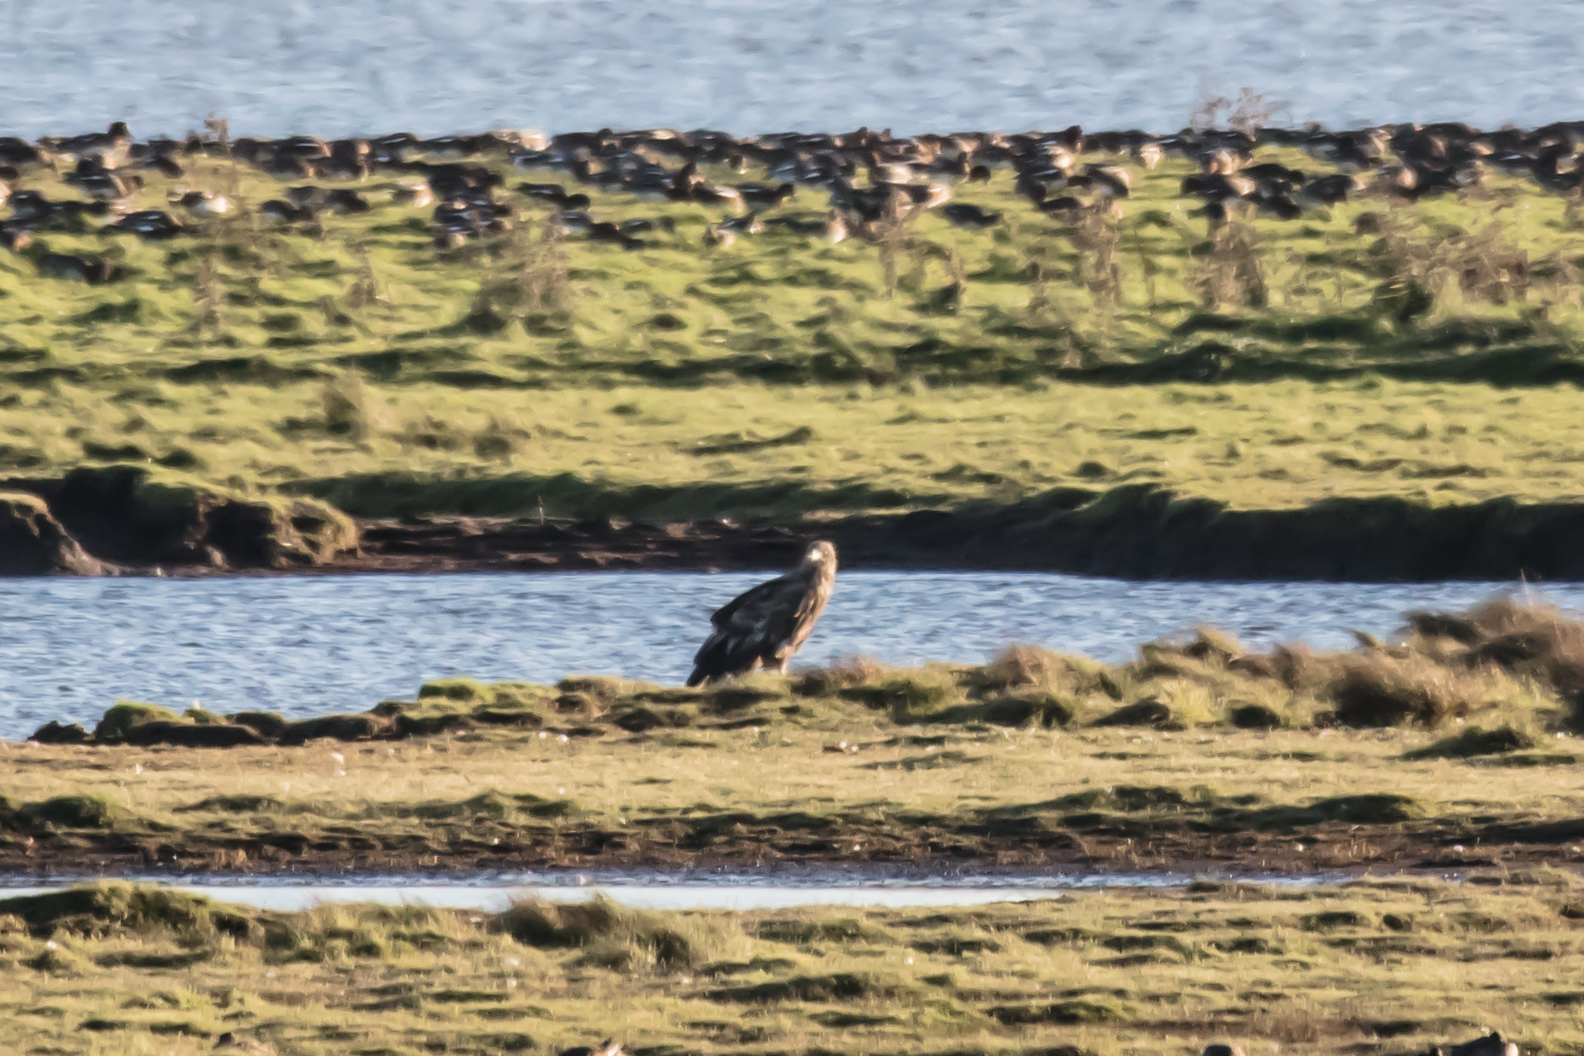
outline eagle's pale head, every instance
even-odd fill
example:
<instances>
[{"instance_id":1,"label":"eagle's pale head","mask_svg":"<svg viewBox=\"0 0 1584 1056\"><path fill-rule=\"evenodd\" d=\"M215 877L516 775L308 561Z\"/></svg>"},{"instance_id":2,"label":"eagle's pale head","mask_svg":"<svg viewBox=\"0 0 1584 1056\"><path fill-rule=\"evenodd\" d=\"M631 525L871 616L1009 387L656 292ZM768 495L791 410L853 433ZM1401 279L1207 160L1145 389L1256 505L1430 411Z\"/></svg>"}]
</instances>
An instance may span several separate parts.
<instances>
[{"instance_id":1,"label":"eagle's pale head","mask_svg":"<svg viewBox=\"0 0 1584 1056\"><path fill-rule=\"evenodd\" d=\"M828 568L834 568L836 563L836 549L832 543L823 540L812 543L804 555L803 562L806 566L822 566Z\"/></svg>"}]
</instances>

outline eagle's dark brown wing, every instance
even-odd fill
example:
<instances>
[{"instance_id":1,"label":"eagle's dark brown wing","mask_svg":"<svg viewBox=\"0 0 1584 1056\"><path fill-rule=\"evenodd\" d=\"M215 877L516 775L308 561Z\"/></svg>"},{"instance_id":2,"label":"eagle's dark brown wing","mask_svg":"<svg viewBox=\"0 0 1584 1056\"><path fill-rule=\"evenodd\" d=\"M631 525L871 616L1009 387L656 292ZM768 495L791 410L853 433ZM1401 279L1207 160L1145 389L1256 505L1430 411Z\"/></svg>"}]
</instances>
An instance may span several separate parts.
<instances>
[{"instance_id":1,"label":"eagle's dark brown wing","mask_svg":"<svg viewBox=\"0 0 1584 1056\"><path fill-rule=\"evenodd\" d=\"M759 662L775 657L794 637L813 604L809 583L804 576L786 575L759 585L740 595L714 613L711 619L713 630L694 658L694 666L687 683L693 687L705 681L748 672Z\"/></svg>"}]
</instances>

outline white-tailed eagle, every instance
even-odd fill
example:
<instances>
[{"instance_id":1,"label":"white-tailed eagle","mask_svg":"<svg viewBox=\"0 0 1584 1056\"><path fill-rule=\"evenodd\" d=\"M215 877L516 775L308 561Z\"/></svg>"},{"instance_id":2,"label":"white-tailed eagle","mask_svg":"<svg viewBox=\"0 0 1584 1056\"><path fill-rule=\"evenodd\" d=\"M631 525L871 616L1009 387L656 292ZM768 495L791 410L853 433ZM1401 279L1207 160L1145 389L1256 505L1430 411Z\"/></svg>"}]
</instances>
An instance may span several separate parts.
<instances>
[{"instance_id":1,"label":"white-tailed eagle","mask_svg":"<svg viewBox=\"0 0 1584 1056\"><path fill-rule=\"evenodd\" d=\"M713 631L697 652L687 686L750 672L761 667L785 672L792 656L808 638L832 594L837 566L836 549L830 542L820 541L811 544L799 566L789 573L752 588L715 612L711 618Z\"/></svg>"}]
</instances>

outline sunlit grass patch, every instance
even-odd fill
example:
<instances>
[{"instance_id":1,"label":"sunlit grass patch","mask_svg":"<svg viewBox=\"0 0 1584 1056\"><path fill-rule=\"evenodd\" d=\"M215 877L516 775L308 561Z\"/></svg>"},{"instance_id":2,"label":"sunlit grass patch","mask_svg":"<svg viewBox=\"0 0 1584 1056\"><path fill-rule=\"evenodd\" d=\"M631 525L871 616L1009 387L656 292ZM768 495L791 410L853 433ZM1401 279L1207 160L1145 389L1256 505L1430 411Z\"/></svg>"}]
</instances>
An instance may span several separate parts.
<instances>
[{"instance_id":1,"label":"sunlit grass patch","mask_svg":"<svg viewBox=\"0 0 1584 1056\"><path fill-rule=\"evenodd\" d=\"M793 1053L846 1050L922 1055L949 1046L997 1054L1039 1050L1176 1053L1217 1038L1314 1054L1385 1042L1408 1050L1468 1040L1495 1027L1527 1050L1566 1051L1584 1039L1577 1026L1578 884L1566 873L1534 870L1478 874L1466 885L1416 879L1300 888L1203 881L1178 890L1073 892L1056 899L952 909L811 908L748 912L639 913L600 902L574 906L523 905L503 913L353 904L289 913L223 908L197 899L193 910L239 921L235 933L172 933L164 924L133 916L35 934L11 914L0 938L0 1038L10 1045L81 1051L192 1053L231 1046L261 1052L415 1051L467 1047L493 1052L560 1051L614 1036L630 1052L726 1052L757 1045ZM94 897L124 904L171 897L111 884ZM4 908L39 919L45 900L18 899ZM652 934L687 951L685 958L658 955Z\"/></svg>"},{"instance_id":2,"label":"sunlit grass patch","mask_svg":"<svg viewBox=\"0 0 1584 1056\"><path fill-rule=\"evenodd\" d=\"M955 188L958 201L1001 212L1005 222L979 231L952 226L938 211L915 215L893 240L832 244L776 226L725 251L703 245L712 209L590 189L599 218L658 221L641 250L543 236L547 212L516 192L504 157L478 159L508 177L500 195L517 207L516 229L494 241L437 251L424 212L403 205L394 180L358 184L374 208L304 226L272 226L255 210L282 189L267 177L219 158L194 157L183 185L224 189L242 209L167 243L83 230L40 233L39 250L102 255L126 273L121 281L92 287L41 275L28 255L1 254L0 475L53 478L74 467L136 463L162 482L252 499L314 494L358 515L546 513L557 518L801 517L1014 500L1054 488L1148 484L1245 508L1301 506L1335 496L1401 496L1431 506L1508 496L1537 502L1579 497L1571 464L1584 448L1564 383L1580 381L1576 209L1529 183L1493 174L1484 186L1410 205L1366 198L1284 221L1246 216L1212 240L1179 185L1192 166L1173 158L1136 178L1121 215L1070 224L1041 215L1015 194L1010 173ZM824 193L805 186L781 213L823 217ZM26 181L55 199L77 194L43 168ZM166 208L163 183L152 177L136 204ZM1264 147L1258 157L1313 168L1293 152ZM303 553L312 559L324 534L304 531Z\"/></svg>"}]
</instances>

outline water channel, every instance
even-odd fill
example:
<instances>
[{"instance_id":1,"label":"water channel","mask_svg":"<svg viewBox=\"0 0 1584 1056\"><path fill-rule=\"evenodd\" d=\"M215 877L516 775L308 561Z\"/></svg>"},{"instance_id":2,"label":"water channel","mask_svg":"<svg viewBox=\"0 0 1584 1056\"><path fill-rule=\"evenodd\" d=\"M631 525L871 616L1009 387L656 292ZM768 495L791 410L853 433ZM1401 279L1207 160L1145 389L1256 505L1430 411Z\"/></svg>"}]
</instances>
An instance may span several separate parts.
<instances>
[{"instance_id":1,"label":"water channel","mask_svg":"<svg viewBox=\"0 0 1584 1056\"><path fill-rule=\"evenodd\" d=\"M348 135L407 130L426 135L526 126L553 132L615 127L719 128L742 135L787 129L838 131L865 125L905 132L1066 127L1179 129L1206 94L1235 95L1245 85L1290 105L1274 119L1294 126L1314 119L1334 127L1393 121L1468 121L1491 129L1509 121L1529 127L1584 114L1584 86L1567 74L1584 48L1584 23L1568 0L1419 0L1298 3L1287 0L1125 0L1056 5L1035 1L709 0L687 5L648 0L351 0L325 5L296 0L77 0L9 0L0 7L0 135L64 134L127 119L137 135L182 134L212 112L229 117L235 133Z\"/></svg>"},{"instance_id":2,"label":"water channel","mask_svg":"<svg viewBox=\"0 0 1584 1056\"><path fill-rule=\"evenodd\" d=\"M449 676L553 682L570 673L608 673L672 684L683 679L713 610L766 574L622 572L165 579L0 579L0 737L21 738L52 717L91 723L118 698L184 707L196 702L221 713L260 708L295 716L365 710L382 699L411 696L424 680ZM1393 584L1136 582L1052 574L851 572L841 575L835 596L798 662L811 665L859 654L902 666L930 661L982 662L1011 643L1032 643L1113 662L1128 659L1141 643L1211 624L1255 647L1301 640L1318 647L1346 647L1353 628L1384 636L1397 628L1408 609L1463 607L1507 589L1584 610L1584 584L1558 584L1541 591L1500 583Z\"/></svg>"},{"instance_id":3,"label":"water channel","mask_svg":"<svg viewBox=\"0 0 1584 1056\"><path fill-rule=\"evenodd\" d=\"M339 903L411 904L499 913L517 901L536 900L574 904L600 897L631 908L655 910L767 910L809 906L840 906L886 908L965 906L1062 898L1079 891L1106 889L1180 889L1200 878L1186 873L929 874L869 867L818 866L772 872L626 871L498 873L441 881L420 875L374 876L332 879L324 877L127 877L128 881L156 883L214 899L269 910L292 911ZM1357 879L1357 873L1226 875L1216 879L1303 888ZM0 899L62 890L89 877L41 884L26 877L0 878Z\"/></svg>"}]
</instances>

